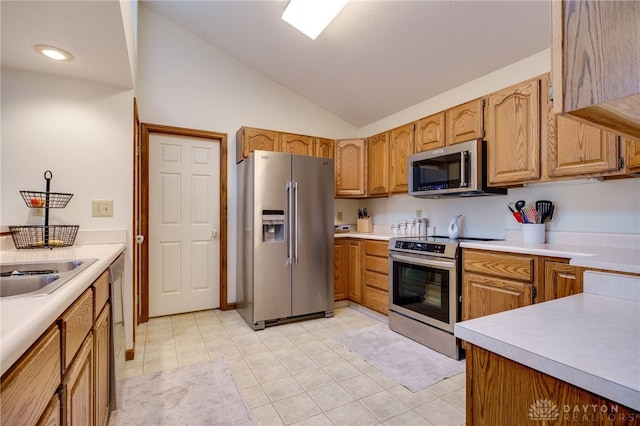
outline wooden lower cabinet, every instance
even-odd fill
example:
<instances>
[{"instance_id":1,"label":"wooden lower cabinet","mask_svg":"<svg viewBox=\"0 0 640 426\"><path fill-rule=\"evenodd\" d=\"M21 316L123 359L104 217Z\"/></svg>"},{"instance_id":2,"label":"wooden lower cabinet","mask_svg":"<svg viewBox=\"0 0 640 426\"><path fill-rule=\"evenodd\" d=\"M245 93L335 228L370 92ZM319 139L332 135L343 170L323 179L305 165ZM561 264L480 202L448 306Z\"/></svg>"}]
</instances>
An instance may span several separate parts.
<instances>
[{"instance_id":1,"label":"wooden lower cabinet","mask_svg":"<svg viewBox=\"0 0 640 426\"><path fill-rule=\"evenodd\" d=\"M389 301L389 279L388 242L384 241L364 240L363 271L363 283L362 287L363 295L363 299L362 304L367 307L383 314L388 315Z\"/></svg>"},{"instance_id":2,"label":"wooden lower cabinet","mask_svg":"<svg viewBox=\"0 0 640 426\"><path fill-rule=\"evenodd\" d=\"M483 316L583 292L582 279L582 269L569 264L569 259L522 254L469 249L463 249L463 281L462 285L463 303L462 319L467 320Z\"/></svg>"},{"instance_id":3,"label":"wooden lower cabinet","mask_svg":"<svg viewBox=\"0 0 640 426\"><path fill-rule=\"evenodd\" d=\"M360 240L350 240L348 246L349 271L348 276L348 283L349 299L357 303L362 303L362 282L361 284L362 276L361 260L362 252L362 244Z\"/></svg>"},{"instance_id":4,"label":"wooden lower cabinet","mask_svg":"<svg viewBox=\"0 0 640 426\"><path fill-rule=\"evenodd\" d=\"M471 344L466 345L466 426L522 425L544 424L563 425L586 424L611 425L624 425L639 424L640 414L624 406L563 381Z\"/></svg>"},{"instance_id":5,"label":"wooden lower cabinet","mask_svg":"<svg viewBox=\"0 0 640 426\"><path fill-rule=\"evenodd\" d=\"M551 300L576 294L583 292L582 269L564 262L549 260L544 260L544 266L545 275L544 284L544 300Z\"/></svg>"},{"instance_id":6,"label":"wooden lower cabinet","mask_svg":"<svg viewBox=\"0 0 640 426\"><path fill-rule=\"evenodd\" d=\"M344 238L334 239L334 301L339 301L348 299L349 295L349 247L348 240Z\"/></svg>"},{"instance_id":7,"label":"wooden lower cabinet","mask_svg":"<svg viewBox=\"0 0 640 426\"><path fill-rule=\"evenodd\" d=\"M66 425L71 425L84 426L93 424L93 402L94 384L93 375L93 335L91 332L86 338L82 346L70 366L63 380L63 416Z\"/></svg>"},{"instance_id":8,"label":"wooden lower cabinet","mask_svg":"<svg viewBox=\"0 0 640 426\"><path fill-rule=\"evenodd\" d=\"M60 383L61 371L60 355L61 341L59 328L55 325L43 335L39 339L23 357L14 364L2 377L1 383L0 400L1 407L0 420L3 425L35 425L44 414Z\"/></svg>"},{"instance_id":9,"label":"wooden lower cabinet","mask_svg":"<svg viewBox=\"0 0 640 426\"><path fill-rule=\"evenodd\" d=\"M110 326L109 277L106 270L56 321L2 377L0 384L0 423L8 425L92 425L105 426L109 415L110 383L110 367L109 363L111 348Z\"/></svg>"},{"instance_id":10,"label":"wooden lower cabinet","mask_svg":"<svg viewBox=\"0 0 640 426\"><path fill-rule=\"evenodd\" d=\"M110 392L110 364L109 366L111 340L110 331L110 305L107 303L103 308L94 325L93 330L94 335L93 342L93 353L94 359L93 368L95 396L94 401L95 425L100 426L106 426L109 414Z\"/></svg>"}]
</instances>

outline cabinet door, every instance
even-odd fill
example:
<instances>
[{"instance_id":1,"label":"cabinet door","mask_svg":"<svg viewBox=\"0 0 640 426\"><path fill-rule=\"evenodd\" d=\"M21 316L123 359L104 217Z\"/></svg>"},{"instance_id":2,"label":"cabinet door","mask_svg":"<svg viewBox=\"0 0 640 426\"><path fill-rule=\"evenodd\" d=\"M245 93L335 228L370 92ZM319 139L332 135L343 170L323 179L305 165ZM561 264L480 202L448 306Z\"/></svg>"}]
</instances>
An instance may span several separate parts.
<instances>
[{"instance_id":1,"label":"cabinet door","mask_svg":"<svg viewBox=\"0 0 640 426\"><path fill-rule=\"evenodd\" d=\"M545 272L544 293L544 300L547 301L576 294L583 292L582 276L579 268L564 262L552 261L544 261Z\"/></svg>"},{"instance_id":2,"label":"cabinet door","mask_svg":"<svg viewBox=\"0 0 640 426\"><path fill-rule=\"evenodd\" d=\"M541 138L540 79L533 79L518 85L513 86L494 93L488 96L487 109L487 134L488 182L495 185L518 183L540 178Z\"/></svg>"},{"instance_id":3,"label":"cabinet door","mask_svg":"<svg viewBox=\"0 0 640 426\"><path fill-rule=\"evenodd\" d=\"M361 278L362 274L361 270L362 266L361 255L362 257L361 242L352 240L353 241L349 241L349 251L348 255L349 263L349 299L357 303L361 303L362 295L362 285Z\"/></svg>"},{"instance_id":4,"label":"cabinet door","mask_svg":"<svg viewBox=\"0 0 640 426\"><path fill-rule=\"evenodd\" d=\"M306 136L294 134L283 133L281 136L281 147L280 151L292 154L314 156L314 138L310 136Z\"/></svg>"},{"instance_id":5,"label":"cabinet door","mask_svg":"<svg viewBox=\"0 0 640 426\"><path fill-rule=\"evenodd\" d=\"M389 194L389 133L385 132L368 138L368 195L372 196L385 195Z\"/></svg>"},{"instance_id":6,"label":"cabinet door","mask_svg":"<svg viewBox=\"0 0 640 426\"><path fill-rule=\"evenodd\" d=\"M90 333L78 352L63 381L63 417L67 426L83 426L93 424L93 337Z\"/></svg>"},{"instance_id":7,"label":"cabinet door","mask_svg":"<svg viewBox=\"0 0 640 426\"><path fill-rule=\"evenodd\" d=\"M110 336L110 305L106 304L102 310L94 325L94 337L93 341L94 361L94 393L95 397L94 401L95 425L102 426L106 426L109 413L110 385L110 369L109 358L111 341Z\"/></svg>"},{"instance_id":8,"label":"cabinet door","mask_svg":"<svg viewBox=\"0 0 640 426\"><path fill-rule=\"evenodd\" d=\"M73 359L75 355L93 326L93 298L92 289L87 289L60 318L63 345L62 350L63 367L66 371Z\"/></svg>"},{"instance_id":9,"label":"cabinet door","mask_svg":"<svg viewBox=\"0 0 640 426\"><path fill-rule=\"evenodd\" d=\"M280 151L280 144L279 133L274 131L252 128L243 127L236 133L237 155L236 162L239 162L248 157L254 150L275 151Z\"/></svg>"},{"instance_id":10,"label":"cabinet door","mask_svg":"<svg viewBox=\"0 0 640 426\"><path fill-rule=\"evenodd\" d=\"M61 341L59 328L55 327L45 333L20 360L9 369L2 377L1 383L0 400L1 408L0 417L2 425L35 424L41 418L60 383L61 375L61 363L60 359Z\"/></svg>"},{"instance_id":11,"label":"cabinet door","mask_svg":"<svg viewBox=\"0 0 640 426\"><path fill-rule=\"evenodd\" d=\"M391 193L408 193L408 155L412 153L414 148L414 131L415 125L412 123L393 129L390 133L390 180L389 189Z\"/></svg>"},{"instance_id":12,"label":"cabinet door","mask_svg":"<svg viewBox=\"0 0 640 426\"><path fill-rule=\"evenodd\" d=\"M554 80L554 111L559 113L567 112L586 120L640 139L640 80L638 76L640 64L640 1L606 1L566 0L551 2L552 32L552 68Z\"/></svg>"},{"instance_id":13,"label":"cabinet door","mask_svg":"<svg viewBox=\"0 0 640 426\"><path fill-rule=\"evenodd\" d=\"M415 153L426 151L445 146L445 112L441 112L419 120L416 124L415 149Z\"/></svg>"},{"instance_id":14,"label":"cabinet door","mask_svg":"<svg viewBox=\"0 0 640 426\"><path fill-rule=\"evenodd\" d=\"M566 116L557 115L557 131L554 149L550 149L549 168L549 176L576 176L588 174L599 174L618 170L619 150L619 137L613 133L588 125Z\"/></svg>"},{"instance_id":15,"label":"cabinet door","mask_svg":"<svg viewBox=\"0 0 640 426\"><path fill-rule=\"evenodd\" d=\"M335 166L335 194L339 197L362 197L366 196L366 143L364 139L349 139L347 140L337 140L336 143L334 168Z\"/></svg>"},{"instance_id":16,"label":"cabinet door","mask_svg":"<svg viewBox=\"0 0 640 426\"><path fill-rule=\"evenodd\" d=\"M314 145L314 155L318 157L330 158L334 159L334 140L330 139L320 138L315 138Z\"/></svg>"},{"instance_id":17,"label":"cabinet door","mask_svg":"<svg viewBox=\"0 0 640 426\"><path fill-rule=\"evenodd\" d=\"M38 422L36 426L58 426L62 425L61 409L60 398L59 393L56 393L51 400L44 413Z\"/></svg>"},{"instance_id":18,"label":"cabinet door","mask_svg":"<svg viewBox=\"0 0 640 426\"><path fill-rule=\"evenodd\" d=\"M446 145L450 145L477 139L483 138L484 134L484 123L483 110L484 100L480 98L466 103L450 109L445 112L446 120Z\"/></svg>"},{"instance_id":19,"label":"cabinet door","mask_svg":"<svg viewBox=\"0 0 640 426\"><path fill-rule=\"evenodd\" d=\"M342 238L340 239L335 239L334 244L334 301L344 300L348 298L349 294L349 245L347 239Z\"/></svg>"},{"instance_id":20,"label":"cabinet door","mask_svg":"<svg viewBox=\"0 0 640 426\"><path fill-rule=\"evenodd\" d=\"M627 172L640 173L640 140L636 139L626 138L626 154L627 162L626 160L627 168Z\"/></svg>"},{"instance_id":21,"label":"cabinet door","mask_svg":"<svg viewBox=\"0 0 640 426\"><path fill-rule=\"evenodd\" d=\"M531 284L468 273L463 273L463 320L468 320L529 305L533 303L533 293Z\"/></svg>"}]
</instances>

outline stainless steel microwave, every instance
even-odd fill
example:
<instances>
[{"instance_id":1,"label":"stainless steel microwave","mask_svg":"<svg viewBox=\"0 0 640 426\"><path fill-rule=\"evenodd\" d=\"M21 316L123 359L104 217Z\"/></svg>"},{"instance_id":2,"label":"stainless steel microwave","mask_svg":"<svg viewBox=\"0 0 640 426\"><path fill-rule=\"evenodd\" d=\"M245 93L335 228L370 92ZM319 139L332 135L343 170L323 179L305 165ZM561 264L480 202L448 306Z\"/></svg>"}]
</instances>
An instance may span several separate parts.
<instances>
[{"instance_id":1,"label":"stainless steel microwave","mask_svg":"<svg viewBox=\"0 0 640 426\"><path fill-rule=\"evenodd\" d=\"M422 198L462 197L490 195L507 195L507 189L488 187L486 183L487 176L486 155L486 141L480 140L472 140L467 142L452 145L411 155L408 159L408 167L409 195Z\"/></svg>"}]
</instances>

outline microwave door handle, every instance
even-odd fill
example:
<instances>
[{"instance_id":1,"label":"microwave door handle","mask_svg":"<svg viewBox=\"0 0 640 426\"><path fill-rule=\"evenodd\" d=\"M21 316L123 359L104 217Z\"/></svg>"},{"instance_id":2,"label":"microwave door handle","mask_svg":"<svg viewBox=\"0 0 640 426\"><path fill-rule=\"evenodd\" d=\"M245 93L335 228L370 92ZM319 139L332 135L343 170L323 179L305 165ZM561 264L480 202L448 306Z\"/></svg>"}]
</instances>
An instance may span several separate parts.
<instances>
[{"instance_id":1,"label":"microwave door handle","mask_svg":"<svg viewBox=\"0 0 640 426\"><path fill-rule=\"evenodd\" d=\"M466 165L468 153L468 151L461 151L460 154L461 176L461 180L460 187L468 187L469 185L467 181L466 172Z\"/></svg>"}]
</instances>

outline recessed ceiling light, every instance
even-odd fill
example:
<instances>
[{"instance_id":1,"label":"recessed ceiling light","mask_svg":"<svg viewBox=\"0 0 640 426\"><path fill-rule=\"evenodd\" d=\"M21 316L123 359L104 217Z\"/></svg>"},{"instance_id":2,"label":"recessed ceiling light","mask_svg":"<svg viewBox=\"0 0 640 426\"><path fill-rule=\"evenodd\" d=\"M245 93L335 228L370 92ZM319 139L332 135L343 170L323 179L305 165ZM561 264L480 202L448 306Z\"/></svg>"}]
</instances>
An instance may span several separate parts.
<instances>
[{"instance_id":1,"label":"recessed ceiling light","mask_svg":"<svg viewBox=\"0 0 640 426\"><path fill-rule=\"evenodd\" d=\"M37 52L51 59L58 61L69 61L73 59L73 56L69 53L61 49L52 46L44 45L35 45L34 48Z\"/></svg>"},{"instance_id":2,"label":"recessed ceiling light","mask_svg":"<svg viewBox=\"0 0 640 426\"><path fill-rule=\"evenodd\" d=\"M281 18L313 40L317 37L344 7L348 2L348 0L291 0L284 12Z\"/></svg>"}]
</instances>

